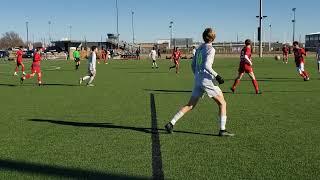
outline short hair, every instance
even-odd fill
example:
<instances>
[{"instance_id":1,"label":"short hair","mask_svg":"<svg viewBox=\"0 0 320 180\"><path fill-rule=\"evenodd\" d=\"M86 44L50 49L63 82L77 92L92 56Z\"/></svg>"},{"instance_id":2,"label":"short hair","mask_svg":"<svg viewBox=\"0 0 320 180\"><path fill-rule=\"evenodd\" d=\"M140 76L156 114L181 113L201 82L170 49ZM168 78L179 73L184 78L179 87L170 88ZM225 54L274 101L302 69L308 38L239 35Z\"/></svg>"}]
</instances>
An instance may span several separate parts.
<instances>
[{"instance_id":1,"label":"short hair","mask_svg":"<svg viewBox=\"0 0 320 180\"><path fill-rule=\"evenodd\" d=\"M293 46L299 45L299 42L298 41L294 41L293 44Z\"/></svg>"},{"instance_id":2,"label":"short hair","mask_svg":"<svg viewBox=\"0 0 320 180\"><path fill-rule=\"evenodd\" d=\"M98 47L96 46L92 46L91 49L91 51L93 51Z\"/></svg>"},{"instance_id":3,"label":"short hair","mask_svg":"<svg viewBox=\"0 0 320 180\"><path fill-rule=\"evenodd\" d=\"M205 43L210 43L214 41L216 37L216 33L214 32L212 28L206 28L204 31L202 37L203 35L203 39Z\"/></svg>"},{"instance_id":4,"label":"short hair","mask_svg":"<svg viewBox=\"0 0 320 180\"><path fill-rule=\"evenodd\" d=\"M252 40L248 39L246 41L245 39L245 44L246 46L251 45L251 41Z\"/></svg>"}]
</instances>

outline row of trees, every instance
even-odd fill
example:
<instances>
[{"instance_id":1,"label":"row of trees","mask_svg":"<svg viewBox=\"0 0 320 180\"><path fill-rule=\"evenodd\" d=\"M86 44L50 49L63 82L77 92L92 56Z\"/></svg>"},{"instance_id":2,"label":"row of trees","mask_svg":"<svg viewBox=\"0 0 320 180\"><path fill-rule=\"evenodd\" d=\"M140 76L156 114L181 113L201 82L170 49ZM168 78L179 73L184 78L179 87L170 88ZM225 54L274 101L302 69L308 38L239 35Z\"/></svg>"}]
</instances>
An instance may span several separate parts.
<instances>
[{"instance_id":1,"label":"row of trees","mask_svg":"<svg viewBox=\"0 0 320 180\"><path fill-rule=\"evenodd\" d=\"M22 38L19 35L19 34L13 31L8 32L4 33L0 39L0 49L7 49L16 47L20 47L21 46L26 47L28 46L26 42L24 42ZM40 42L35 42L33 45L33 47L42 47L42 43Z\"/></svg>"}]
</instances>

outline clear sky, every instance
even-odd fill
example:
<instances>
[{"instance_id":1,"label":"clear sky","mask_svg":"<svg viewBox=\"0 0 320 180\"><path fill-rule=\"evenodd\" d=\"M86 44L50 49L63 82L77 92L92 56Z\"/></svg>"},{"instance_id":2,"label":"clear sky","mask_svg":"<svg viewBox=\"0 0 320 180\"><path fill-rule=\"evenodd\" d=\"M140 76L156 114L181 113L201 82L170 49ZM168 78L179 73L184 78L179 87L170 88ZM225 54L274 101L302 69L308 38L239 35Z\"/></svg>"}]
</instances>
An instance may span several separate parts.
<instances>
[{"instance_id":1,"label":"clear sky","mask_svg":"<svg viewBox=\"0 0 320 180\"><path fill-rule=\"evenodd\" d=\"M174 37L191 37L197 40L201 40L201 33L205 27L212 27L216 29L217 33L217 41L235 41L238 33L240 41L246 38L253 39L253 35L258 25L258 21L255 16L258 15L259 0L118 0L119 12L119 27L120 39L130 42L132 41L131 15L131 11L135 12L134 18L135 22L136 41L141 42L153 42L157 39L169 39L169 22L174 20ZM72 39L81 40L85 37L91 41L98 41L108 33L116 33L116 19L115 0L53 0L35 0L31 1L19 0L12 1L1 1L1 15L0 34L9 31L16 31L26 40L25 22L29 21L30 27L30 31L29 35L31 40L39 41L41 38L48 37L49 26L47 21L51 20L52 37L56 40L69 37L69 30L68 26L72 25ZM264 0L264 15L269 16L264 22L266 32L266 40L269 40L269 31L268 26L272 23L272 40L281 42L285 39L288 41L292 39L292 25L291 20L293 16L291 9L297 7L297 40L301 34L302 40L304 40L304 34L320 31L319 12L320 4L320 0Z\"/></svg>"}]
</instances>

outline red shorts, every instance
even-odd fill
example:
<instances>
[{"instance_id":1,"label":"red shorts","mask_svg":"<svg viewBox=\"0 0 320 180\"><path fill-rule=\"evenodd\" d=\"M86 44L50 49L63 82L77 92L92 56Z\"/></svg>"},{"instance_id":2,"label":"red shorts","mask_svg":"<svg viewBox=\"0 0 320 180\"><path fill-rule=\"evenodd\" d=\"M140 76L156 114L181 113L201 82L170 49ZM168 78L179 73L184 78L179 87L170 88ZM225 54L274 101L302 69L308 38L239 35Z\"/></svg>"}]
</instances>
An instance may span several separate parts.
<instances>
[{"instance_id":1,"label":"red shorts","mask_svg":"<svg viewBox=\"0 0 320 180\"><path fill-rule=\"evenodd\" d=\"M40 66L36 66L32 65L31 68L31 72L34 73L41 73L41 70Z\"/></svg>"},{"instance_id":2,"label":"red shorts","mask_svg":"<svg viewBox=\"0 0 320 180\"><path fill-rule=\"evenodd\" d=\"M239 73L249 73L253 72L253 69L251 65L247 63L242 63L241 61L239 68Z\"/></svg>"},{"instance_id":3,"label":"red shorts","mask_svg":"<svg viewBox=\"0 0 320 180\"><path fill-rule=\"evenodd\" d=\"M174 60L174 64L179 65L179 60Z\"/></svg>"}]
</instances>

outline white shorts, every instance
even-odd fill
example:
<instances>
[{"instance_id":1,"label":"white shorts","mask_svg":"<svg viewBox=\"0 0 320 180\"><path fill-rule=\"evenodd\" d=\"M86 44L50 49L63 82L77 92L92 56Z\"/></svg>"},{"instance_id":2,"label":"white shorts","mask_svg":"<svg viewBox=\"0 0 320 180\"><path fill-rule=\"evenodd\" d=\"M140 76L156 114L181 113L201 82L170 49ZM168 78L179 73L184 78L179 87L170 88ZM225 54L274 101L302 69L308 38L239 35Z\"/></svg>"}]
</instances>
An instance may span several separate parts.
<instances>
[{"instance_id":1,"label":"white shorts","mask_svg":"<svg viewBox=\"0 0 320 180\"><path fill-rule=\"evenodd\" d=\"M300 74L305 71L304 68L304 63L300 63L300 65L301 66L297 67L297 70Z\"/></svg>"},{"instance_id":2,"label":"white shorts","mask_svg":"<svg viewBox=\"0 0 320 180\"><path fill-rule=\"evenodd\" d=\"M192 97L194 97L198 98L203 96L205 92L206 94L207 92L208 97L212 98L217 96L223 93L219 87L220 86L215 85L213 81L205 80L203 81L198 83L196 82L192 93Z\"/></svg>"}]
</instances>

